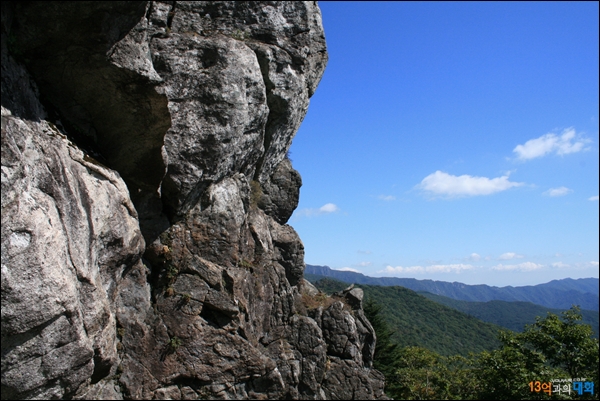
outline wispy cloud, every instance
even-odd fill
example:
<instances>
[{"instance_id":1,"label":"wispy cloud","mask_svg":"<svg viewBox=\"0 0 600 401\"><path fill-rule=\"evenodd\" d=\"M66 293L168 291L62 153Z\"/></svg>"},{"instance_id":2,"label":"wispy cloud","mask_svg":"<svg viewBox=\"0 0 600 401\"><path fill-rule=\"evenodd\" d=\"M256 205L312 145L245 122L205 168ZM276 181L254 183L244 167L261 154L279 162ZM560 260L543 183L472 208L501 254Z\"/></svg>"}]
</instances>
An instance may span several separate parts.
<instances>
[{"instance_id":1,"label":"wispy cloud","mask_svg":"<svg viewBox=\"0 0 600 401\"><path fill-rule=\"evenodd\" d=\"M497 259L502 260L509 260L522 258L525 256L523 255L517 254L512 252L508 252L503 254Z\"/></svg>"},{"instance_id":2,"label":"wispy cloud","mask_svg":"<svg viewBox=\"0 0 600 401\"><path fill-rule=\"evenodd\" d=\"M531 262L523 262L523 263L511 265L507 265L499 264L491 268L492 270L503 271L530 271L542 269L543 265Z\"/></svg>"},{"instance_id":3,"label":"wispy cloud","mask_svg":"<svg viewBox=\"0 0 600 401\"><path fill-rule=\"evenodd\" d=\"M488 195L510 189L510 188L524 185L524 183L513 182L509 181L509 173L501 177L491 178L466 175L455 176L438 170L434 173L424 178L417 187L431 194L450 197L460 197L469 196Z\"/></svg>"},{"instance_id":4,"label":"wispy cloud","mask_svg":"<svg viewBox=\"0 0 600 401\"><path fill-rule=\"evenodd\" d=\"M359 270L348 267L344 267L337 269L333 269L331 270L344 271L348 271L358 273L362 273Z\"/></svg>"},{"instance_id":5,"label":"wispy cloud","mask_svg":"<svg viewBox=\"0 0 600 401\"><path fill-rule=\"evenodd\" d=\"M552 188L544 192L543 194L547 196L554 197L558 197L566 195L572 192L573 192L573 190L563 186L556 188Z\"/></svg>"},{"instance_id":6,"label":"wispy cloud","mask_svg":"<svg viewBox=\"0 0 600 401\"><path fill-rule=\"evenodd\" d=\"M392 201L396 200L396 197L391 195L380 195L379 194L378 199L385 201Z\"/></svg>"},{"instance_id":7,"label":"wispy cloud","mask_svg":"<svg viewBox=\"0 0 600 401\"><path fill-rule=\"evenodd\" d=\"M600 196L597 195L593 196L587 199L590 201L599 201L599 197Z\"/></svg>"},{"instance_id":8,"label":"wispy cloud","mask_svg":"<svg viewBox=\"0 0 600 401\"><path fill-rule=\"evenodd\" d=\"M565 129L560 135L553 133L548 133L538 138L529 140L524 144L516 146L512 151L517 154L517 159L524 161L544 156L548 154L554 153L558 155L562 155L579 152L585 149L585 145L591 141L589 139L576 134L576 130L573 127Z\"/></svg>"},{"instance_id":9,"label":"wispy cloud","mask_svg":"<svg viewBox=\"0 0 600 401\"><path fill-rule=\"evenodd\" d=\"M394 267L389 265L382 271L380 273L443 273L453 272L458 273L465 270L469 270L475 268L469 264L453 264L443 265L439 265L419 266L411 266L407 267L399 266Z\"/></svg>"},{"instance_id":10,"label":"wispy cloud","mask_svg":"<svg viewBox=\"0 0 600 401\"><path fill-rule=\"evenodd\" d=\"M372 262L364 261L359 263L358 262L358 266L365 267L372 265Z\"/></svg>"},{"instance_id":11,"label":"wispy cloud","mask_svg":"<svg viewBox=\"0 0 600 401\"><path fill-rule=\"evenodd\" d=\"M324 214L328 214L337 212L340 210L338 206L332 203L328 203L318 208L308 208L302 209L297 211L297 215L310 217Z\"/></svg>"},{"instance_id":12,"label":"wispy cloud","mask_svg":"<svg viewBox=\"0 0 600 401\"><path fill-rule=\"evenodd\" d=\"M357 253L362 254L368 254L368 255L372 254L372 251L368 250L357 250Z\"/></svg>"},{"instance_id":13,"label":"wispy cloud","mask_svg":"<svg viewBox=\"0 0 600 401\"><path fill-rule=\"evenodd\" d=\"M468 258L470 261L477 262L481 259L481 257L480 255L476 253L472 253Z\"/></svg>"},{"instance_id":14,"label":"wispy cloud","mask_svg":"<svg viewBox=\"0 0 600 401\"><path fill-rule=\"evenodd\" d=\"M556 262L551 264L551 266L555 268L564 269L570 268L571 266L562 262Z\"/></svg>"},{"instance_id":15,"label":"wispy cloud","mask_svg":"<svg viewBox=\"0 0 600 401\"><path fill-rule=\"evenodd\" d=\"M552 267L559 269L583 270L589 269L593 269L597 270L599 266L599 262L597 261L582 262L578 263L571 264L563 263L561 260L560 262L556 262L551 264Z\"/></svg>"}]
</instances>

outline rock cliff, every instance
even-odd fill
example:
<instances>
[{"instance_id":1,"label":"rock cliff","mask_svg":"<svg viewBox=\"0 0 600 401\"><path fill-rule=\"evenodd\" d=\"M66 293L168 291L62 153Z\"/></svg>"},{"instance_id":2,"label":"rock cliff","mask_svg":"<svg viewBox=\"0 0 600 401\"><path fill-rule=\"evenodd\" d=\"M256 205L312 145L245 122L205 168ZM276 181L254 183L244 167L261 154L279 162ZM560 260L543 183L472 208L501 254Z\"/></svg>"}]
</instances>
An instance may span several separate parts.
<instances>
[{"instance_id":1,"label":"rock cliff","mask_svg":"<svg viewBox=\"0 0 600 401\"><path fill-rule=\"evenodd\" d=\"M303 279L304 248L297 234L287 222L298 202L301 179L286 154L325 68L327 54L320 12L315 2L2 2L2 282L2 399L89 398L118 399L383 399L383 375L371 368L376 336L362 309L362 290L352 289L329 299Z\"/></svg>"}]
</instances>

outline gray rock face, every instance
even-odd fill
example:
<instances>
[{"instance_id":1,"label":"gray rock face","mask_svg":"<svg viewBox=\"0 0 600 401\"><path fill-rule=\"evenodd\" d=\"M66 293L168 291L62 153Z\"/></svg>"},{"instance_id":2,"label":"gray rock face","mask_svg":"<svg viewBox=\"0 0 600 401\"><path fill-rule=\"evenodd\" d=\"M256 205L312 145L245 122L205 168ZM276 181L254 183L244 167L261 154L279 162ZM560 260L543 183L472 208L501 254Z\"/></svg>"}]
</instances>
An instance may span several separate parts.
<instances>
[{"instance_id":1,"label":"gray rock face","mask_svg":"<svg viewBox=\"0 0 600 401\"><path fill-rule=\"evenodd\" d=\"M138 264L144 249L144 241L139 228L136 211L129 197L128 190L118 173L101 165L72 144L55 126L44 119L40 105L31 97L26 107L28 118L20 118L2 105L2 398L51 398L72 395L84 384L107 375L118 360L114 331L117 288L123 274ZM9 58L2 57L2 67L17 72L16 77L25 77L24 71ZM18 82L8 82L16 76L3 75L2 87L18 87ZM31 95L35 90L21 79L22 88Z\"/></svg>"},{"instance_id":2,"label":"gray rock face","mask_svg":"<svg viewBox=\"0 0 600 401\"><path fill-rule=\"evenodd\" d=\"M383 376L371 368L376 335L361 309L362 294L356 289L341 294L335 302L304 281L304 247L293 228L285 224L297 206L301 179L285 155L324 70L327 56L319 8L312 2L58 2L2 3L2 398L196 399L297 398L316 399L383 398Z\"/></svg>"}]
</instances>

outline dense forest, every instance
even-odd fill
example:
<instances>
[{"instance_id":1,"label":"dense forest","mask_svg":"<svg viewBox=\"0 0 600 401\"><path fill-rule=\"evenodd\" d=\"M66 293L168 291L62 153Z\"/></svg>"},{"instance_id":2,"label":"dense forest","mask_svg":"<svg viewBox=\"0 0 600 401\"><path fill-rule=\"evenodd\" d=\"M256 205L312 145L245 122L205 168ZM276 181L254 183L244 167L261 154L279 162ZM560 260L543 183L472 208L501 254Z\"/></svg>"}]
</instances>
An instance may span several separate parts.
<instances>
[{"instance_id":1,"label":"dense forest","mask_svg":"<svg viewBox=\"0 0 600 401\"><path fill-rule=\"evenodd\" d=\"M516 332L487 324L456 310L443 306L402 287L383 287L359 285L365 292L365 312L375 329L377 336L374 364L386 377L386 394L396 399L599 399L595 386L599 380L599 344L590 325L583 323L581 311L576 306L559 314L548 313ZM314 284L322 291L332 293L344 289L348 284L323 278ZM495 330L493 340L488 339L488 329Z\"/></svg>"},{"instance_id":2,"label":"dense forest","mask_svg":"<svg viewBox=\"0 0 600 401\"><path fill-rule=\"evenodd\" d=\"M446 297L425 292L418 292L418 294L436 302L460 311L477 318L485 322L492 323L505 328L518 332L523 331L525 325L533 323L538 316L545 316L549 313L560 315L564 310L548 308L528 302L514 301L513 302L496 300L485 302L477 302L457 300ZM599 315L598 311L590 310L581 310L582 322L591 326L594 332L594 336L598 338L599 328Z\"/></svg>"}]
</instances>

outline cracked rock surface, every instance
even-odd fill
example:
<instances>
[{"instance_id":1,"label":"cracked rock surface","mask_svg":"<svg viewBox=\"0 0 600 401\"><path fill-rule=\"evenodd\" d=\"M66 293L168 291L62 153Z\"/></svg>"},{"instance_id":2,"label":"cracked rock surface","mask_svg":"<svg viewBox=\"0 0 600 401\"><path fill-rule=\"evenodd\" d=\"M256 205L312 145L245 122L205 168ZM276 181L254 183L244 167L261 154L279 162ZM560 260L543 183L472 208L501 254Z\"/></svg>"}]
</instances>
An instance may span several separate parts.
<instances>
[{"instance_id":1,"label":"cracked rock surface","mask_svg":"<svg viewBox=\"0 0 600 401\"><path fill-rule=\"evenodd\" d=\"M371 367L376 335L362 310L362 292L352 288L329 299L303 279L304 249L299 236L287 222L298 203L301 180L286 154L326 66L327 54L320 12L315 2L2 2L2 399L383 399L383 376Z\"/></svg>"}]
</instances>

